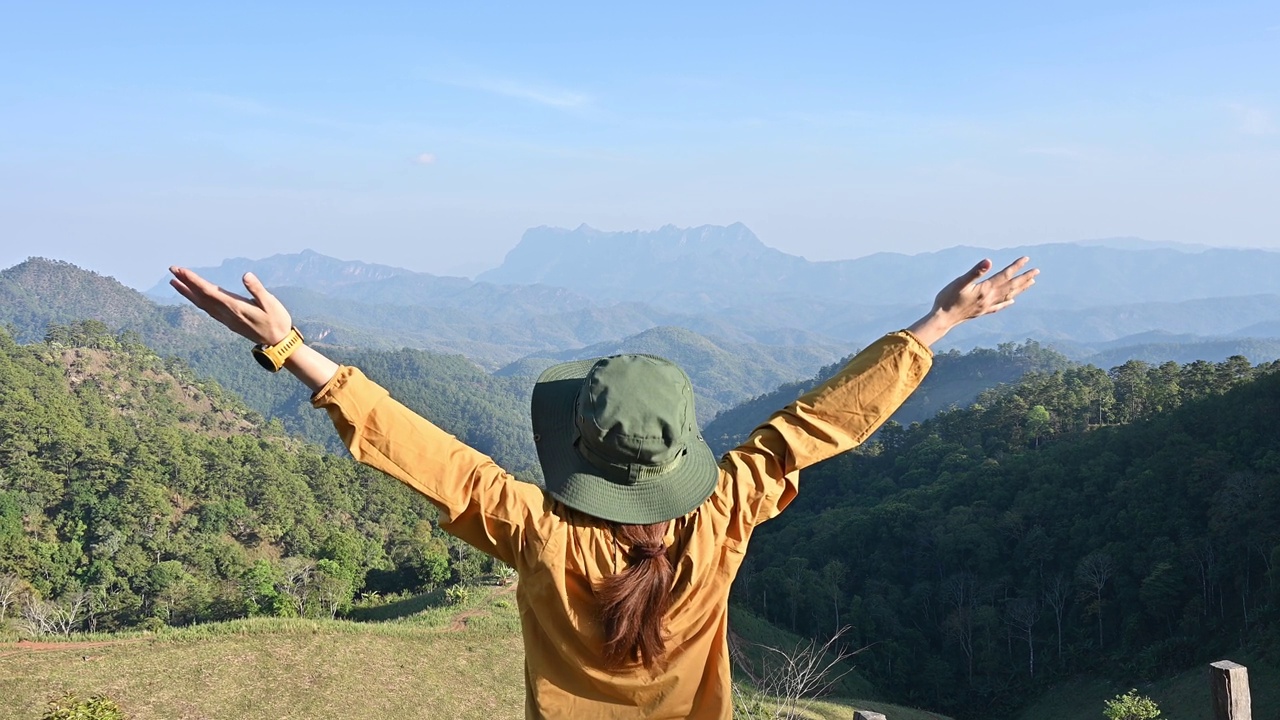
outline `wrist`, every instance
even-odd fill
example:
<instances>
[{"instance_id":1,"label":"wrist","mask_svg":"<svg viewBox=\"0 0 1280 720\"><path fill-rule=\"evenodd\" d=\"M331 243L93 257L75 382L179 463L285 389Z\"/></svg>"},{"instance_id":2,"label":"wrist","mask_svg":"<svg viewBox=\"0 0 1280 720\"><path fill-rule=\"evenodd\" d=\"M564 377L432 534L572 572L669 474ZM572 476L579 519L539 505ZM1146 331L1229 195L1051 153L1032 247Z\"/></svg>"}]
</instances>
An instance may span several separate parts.
<instances>
[{"instance_id":1,"label":"wrist","mask_svg":"<svg viewBox=\"0 0 1280 720\"><path fill-rule=\"evenodd\" d=\"M943 337L951 329L959 323L947 313L939 308L935 308L907 328L921 343L927 346L931 346Z\"/></svg>"},{"instance_id":2,"label":"wrist","mask_svg":"<svg viewBox=\"0 0 1280 720\"><path fill-rule=\"evenodd\" d=\"M339 366L334 362L310 346L304 345L290 355L284 364L284 368L305 384L313 393L318 391L326 385L334 376L338 372Z\"/></svg>"},{"instance_id":3,"label":"wrist","mask_svg":"<svg viewBox=\"0 0 1280 720\"><path fill-rule=\"evenodd\" d=\"M257 344L265 346L274 346L279 345L287 340L290 336L295 328L292 324L283 328L273 328L261 337L267 339L260 339Z\"/></svg>"}]
</instances>

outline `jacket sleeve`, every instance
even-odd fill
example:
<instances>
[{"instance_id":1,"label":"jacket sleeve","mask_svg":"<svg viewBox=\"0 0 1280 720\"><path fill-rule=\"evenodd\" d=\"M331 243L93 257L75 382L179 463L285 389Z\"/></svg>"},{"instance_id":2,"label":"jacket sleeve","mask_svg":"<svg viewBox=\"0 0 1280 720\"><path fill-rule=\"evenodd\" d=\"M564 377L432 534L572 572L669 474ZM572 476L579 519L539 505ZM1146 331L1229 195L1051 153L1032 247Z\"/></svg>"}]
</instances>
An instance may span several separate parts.
<instances>
[{"instance_id":1,"label":"jacket sleeve","mask_svg":"<svg viewBox=\"0 0 1280 720\"><path fill-rule=\"evenodd\" d=\"M533 510L543 505L541 489L515 479L489 457L468 446L390 397L389 393L354 367L342 366L334 377L312 397L312 404L327 411L335 427L354 458L397 479L424 495L441 512L441 528L513 567L522 548L524 528L529 524Z\"/></svg>"},{"instance_id":2,"label":"jacket sleeve","mask_svg":"<svg viewBox=\"0 0 1280 720\"><path fill-rule=\"evenodd\" d=\"M777 516L796 496L800 470L849 450L863 442L892 415L918 386L932 365L932 352L906 330L884 336L851 359L835 376L775 413L742 444L722 457L721 467L729 477L744 522L754 524Z\"/></svg>"}]
</instances>

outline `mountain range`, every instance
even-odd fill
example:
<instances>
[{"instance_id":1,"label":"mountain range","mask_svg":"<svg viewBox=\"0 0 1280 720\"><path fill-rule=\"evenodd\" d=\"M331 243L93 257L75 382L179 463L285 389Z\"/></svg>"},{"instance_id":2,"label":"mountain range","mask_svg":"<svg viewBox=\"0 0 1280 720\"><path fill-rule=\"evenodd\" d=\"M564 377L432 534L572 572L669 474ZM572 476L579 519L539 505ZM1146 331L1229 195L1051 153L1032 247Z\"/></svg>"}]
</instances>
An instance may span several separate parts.
<instances>
[{"instance_id":1,"label":"mountain range","mask_svg":"<svg viewBox=\"0 0 1280 720\"><path fill-rule=\"evenodd\" d=\"M328 257L312 251L255 259L235 258L197 272L222 285L236 288L243 273L253 271L288 305L306 338L332 347L388 351L407 349L466 356L478 369L513 380L505 385L521 401L537 373L554 362L624 352L647 352L667 356L686 367L694 381L702 423L746 400L808 378L884 332L905 326L925 311L935 289L983 255L1002 262L1027 253L1043 271L1033 292L1021 297L1015 309L957 329L939 343L937 351L1001 347L1031 339L1071 360L1111 367L1135 358L1150 362L1211 360L1243 355L1258 363L1280 355L1280 253L1160 245L1132 238L998 250L960 247L914 256L882 253L854 260L816 263L767 247L741 223L726 227L666 228L650 232L606 233L584 226L574 229L532 228L499 267L473 280ZM21 341L40 339L47 323L97 318L116 331L133 331L158 350L183 355L197 367L221 368L217 380L239 392L255 387L253 378L225 375L240 344L221 327L182 303L163 280L148 292L150 300L110 279L63 262L34 259L0 272L0 321L10 324ZM254 406L266 415L277 411L280 398ZM947 404L964 403L966 398L947 396Z\"/></svg>"},{"instance_id":2,"label":"mountain range","mask_svg":"<svg viewBox=\"0 0 1280 720\"><path fill-rule=\"evenodd\" d=\"M939 287L985 256L1000 264L1028 254L1045 272L1036 291L1037 302L1061 309L1275 293L1280 272L1280 254L1261 250L1203 249L1196 252L1137 241L1084 244L1064 243L996 248L959 246L917 255L883 252L848 260L815 262L768 247L745 226L737 223L726 227L708 226L684 229L670 226L647 232L605 232L583 225L573 230L545 227L529 229L499 267L481 274L476 279L487 282L555 285L599 298L651 302L679 307L730 307L778 297L808 297L869 306L917 305L926 303Z\"/></svg>"},{"instance_id":3,"label":"mountain range","mask_svg":"<svg viewBox=\"0 0 1280 720\"><path fill-rule=\"evenodd\" d=\"M1020 298L1016 310L956 329L938 347L965 350L1034 338L1075 359L1149 357L1168 351L1169 339L1150 333L1176 335L1182 359L1218 360L1245 351L1270 355L1280 344L1280 253L1259 250L1217 249L1126 238L998 249L961 246L913 256L887 252L844 261L814 262L767 247L743 224L682 229L670 225L655 231L608 233L585 226L572 230L542 227L529 230L501 264L473 281L328 258L309 251L252 261L237 259L199 271L221 284L235 286L244 271L252 269L292 305L299 315L337 343L392 347L407 346L464 354L492 371L526 358L548 358L665 326L686 328L716 341L736 345L858 347L887 330L905 326L924 312L937 289L983 256L1002 263L1027 254L1042 271L1034 291ZM159 301L173 301L177 297L163 282L148 292Z\"/></svg>"}]
</instances>

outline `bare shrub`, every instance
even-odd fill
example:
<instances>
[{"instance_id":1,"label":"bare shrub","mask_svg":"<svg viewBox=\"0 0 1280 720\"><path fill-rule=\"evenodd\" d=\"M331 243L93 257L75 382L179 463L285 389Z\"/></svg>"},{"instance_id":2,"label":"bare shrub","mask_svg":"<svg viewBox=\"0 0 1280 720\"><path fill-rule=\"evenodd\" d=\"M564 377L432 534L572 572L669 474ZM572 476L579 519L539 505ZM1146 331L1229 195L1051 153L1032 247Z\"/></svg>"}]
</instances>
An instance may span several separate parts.
<instances>
[{"instance_id":1,"label":"bare shrub","mask_svg":"<svg viewBox=\"0 0 1280 720\"><path fill-rule=\"evenodd\" d=\"M90 592L80 590L64 595L56 601L46 601L32 594L25 595L22 602L20 613L22 619L21 628L26 634L34 636L55 635L68 636L77 629L90 615Z\"/></svg>"},{"instance_id":2,"label":"bare shrub","mask_svg":"<svg viewBox=\"0 0 1280 720\"><path fill-rule=\"evenodd\" d=\"M747 717L761 717L773 720L798 720L809 716L805 713L811 701L829 694L833 687L854 669L843 664L863 649L849 650L839 641L850 628L846 625L820 645L816 640L799 643L789 651L764 645L755 645L764 652L758 667L747 659L739 641L731 642L731 654L737 666L747 674L758 695L739 687L735 689L735 706L740 706ZM763 706L761 696L770 698L776 705L770 714Z\"/></svg>"}]
</instances>

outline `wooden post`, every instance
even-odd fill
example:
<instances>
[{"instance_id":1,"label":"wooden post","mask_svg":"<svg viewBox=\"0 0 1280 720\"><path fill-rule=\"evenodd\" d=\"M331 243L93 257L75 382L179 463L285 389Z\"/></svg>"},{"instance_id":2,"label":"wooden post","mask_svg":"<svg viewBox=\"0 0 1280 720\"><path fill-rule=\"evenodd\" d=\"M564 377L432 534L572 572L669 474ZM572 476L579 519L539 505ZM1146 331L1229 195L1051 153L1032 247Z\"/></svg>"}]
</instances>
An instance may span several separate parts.
<instances>
[{"instance_id":1,"label":"wooden post","mask_svg":"<svg viewBox=\"0 0 1280 720\"><path fill-rule=\"evenodd\" d=\"M1252 720L1250 692L1246 667L1230 661L1225 660L1212 663L1210 667L1210 675L1214 720Z\"/></svg>"},{"instance_id":2,"label":"wooden post","mask_svg":"<svg viewBox=\"0 0 1280 720\"><path fill-rule=\"evenodd\" d=\"M886 720L885 715L876 712L860 710L856 710L854 713L854 720Z\"/></svg>"}]
</instances>

